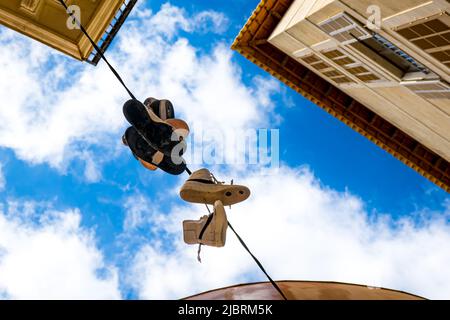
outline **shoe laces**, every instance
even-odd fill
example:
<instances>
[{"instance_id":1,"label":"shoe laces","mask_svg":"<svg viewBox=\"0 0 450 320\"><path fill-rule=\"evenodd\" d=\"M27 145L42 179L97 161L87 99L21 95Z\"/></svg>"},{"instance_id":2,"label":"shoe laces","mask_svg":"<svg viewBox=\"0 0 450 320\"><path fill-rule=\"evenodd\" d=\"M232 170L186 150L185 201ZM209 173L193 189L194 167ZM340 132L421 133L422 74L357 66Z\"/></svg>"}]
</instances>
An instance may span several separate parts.
<instances>
[{"instance_id":1,"label":"shoe laces","mask_svg":"<svg viewBox=\"0 0 450 320\"><path fill-rule=\"evenodd\" d=\"M226 182L224 181L220 181L215 177L213 173L210 173L211 176L213 180L216 184L223 184Z\"/></svg>"}]
</instances>

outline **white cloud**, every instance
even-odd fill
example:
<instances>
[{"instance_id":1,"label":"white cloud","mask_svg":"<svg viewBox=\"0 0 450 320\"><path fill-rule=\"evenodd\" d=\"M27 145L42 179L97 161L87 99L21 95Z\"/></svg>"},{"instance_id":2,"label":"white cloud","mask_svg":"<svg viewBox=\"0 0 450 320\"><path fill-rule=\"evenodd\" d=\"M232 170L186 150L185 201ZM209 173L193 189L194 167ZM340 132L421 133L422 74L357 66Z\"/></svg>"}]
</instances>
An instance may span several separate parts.
<instances>
[{"instance_id":1,"label":"white cloud","mask_svg":"<svg viewBox=\"0 0 450 320\"><path fill-rule=\"evenodd\" d=\"M85 162L85 169L84 174L86 181L91 182L96 182L100 181L102 176L99 162L103 162L104 160L105 159L100 159L100 161L95 161L95 155L94 155L90 152L86 151L82 151L80 155L79 154L80 159L84 160Z\"/></svg>"},{"instance_id":2,"label":"white cloud","mask_svg":"<svg viewBox=\"0 0 450 320\"><path fill-rule=\"evenodd\" d=\"M155 14L152 18L148 20L147 26L152 27L149 30L150 33L155 34L161 34L167 36L171 38L176 35L179 30L189 31L191 28L191 23L186 15L184 9L166 3L162 6L160 11Z\"/></svg>"},{"instance_id":3,"label":"white cloud","mask_svg":"<svg viewBox=\"0 0 450 320\"><path fill-rule=\"evenodd\" d=\"M194 16L193 24L202 30L206 33L211 31L219 34L224 32L227 30L229 23L228 18L222 14L211 10L201 12Z\"/></svg>"},{"instance_id":4,"label":"white cloud","mask_svg":"<svg viewBox=\"0 0 450 320\"><path fill-rule=\"evenodd\" d=\"M146 25L148 33L155 35L164 35L170 38L172 38L181 31L189 32L198 31L206 33L206 32L221 33L225 32L229 24L228 18L222 13L211 10L204 11L191 15L190 15L182 8L174 6L168 3L164 3L161 7L159 11L151 17L152 15L151 11L142 7L140 9L138 15L139 17L148 19Z\"/></svg>"},{"instance_id":5,"label":"white cloud","mask_svg":"<svg viewBox=\"0 0 450 320\"><path fill-rule=\"evenodd\" d=\"M118 130L124 123L117 107L120 103L120 95L110 93L121 89L109 80L109 76L104 68L95 69L83 67L81 72L70 73L74 71L66 59L52 56L50 49L3 30L1 36L2 54L0 60L3 72L1 79L0 97L3 97L0 109L0 117L5 121L0 128L0 145L14 149L18 158L34 163L46 162L57 168L66 169L67 163L80 147L92 144L98 144L104 139L104 135ZM64 80L71 84L64 91L57 91ZM43 65L57 63L48 70L42 67ZM37 56L28 60L28 55ZM97 86L96 81L103 82ZM111 112L115 108L117 112Z\"/></svg>"},{"instance_id":6,"label":"white cloud","mask_svg":"<svg viewBox=\"0 0 450 320\"><path fill-rule=\"evenodd\" d=\"M116 269L105 264L102 253L96 248L93 234L80 226L81 216L79 210L53 211L47 203L24 202L13 201L2 205L0 211L0 292L4 298L15 299L120 299L120 293L118 287L118 274Z\"/></svg>"},{"instance_id":7,"label":"white cloud","mask_svg":"<svg viewBox=\"0 0 450 320\"><path fill-rule=\"evenodd\" d=\"M126 231L129 231L138 227L146 223L153 215L152 213L155 207L152 205L150 200L141 194L135 194L135 195L128 197L124 204L124 209L126 210L126 214L123 225L123 229Z\"/></svg>"},{"instance_id":8,"label":"white cloud","mask_svg":"<svg viewBox=\"0 0 450 320\"><path fill-rule=\"evenodd\" d=\"M14 150L18 158L33 163L46 163L63 172L67 171L73 159L78 159L86 163L85 176L87 181L95 182L101 179L102 163L113 160L118 154L110 149L119 139L126 124L121 111L122 104L129 97L102 61L97 68L64 57L53 50L6 29L1 29L0 34L2 76L0 80L0 97L3 97L0 108L0 116L3 120L0 126L0 145ZM243 83L239 67L232 60L231 50L221 43L217 44L210 53L201 52L192 46L187 39L179 36L179 31L192 32L221 32L228 20L222 14L212 11L204 11L190 15L184 9L166 4L155 14L141 7L126 23L119 34L116 47L107 54L112 63L140 99L152 96L168 98L173 101L178 115L183 116L191 123L195 121L211 125L241 127L248 124L254 125L268 116L259 112L259 107L268 102L265 98L279 88L275 80L258 80L258 86L265 81L270 87L264 86L264 93L253 95L256 89Z\"/></svg>"},{"instance_id":9,"label":"white cloud","mask_svg":"<svg viewBox=\"0 0 450 320\"><path fill-rule=\"evenodd\" d=\"M384 215L368 214L362 200L348 193L339 193L321 186L307 169L295 170L283 168L265 175L250 174L234 182L247 184L252 189L252 196L247 202L237 205L227 212L230 221L275 279L326 280L365 284L403 290L430 298L443 299L450 297L450 271L447 267L450 263L450 251L445 249L450 241L449 208L444 213L428 212L415 213L396 222ZM197 219L206 211L198 204L173 209L166 219L166 223L159 225L161 231L169 234L165 241L173 246L172 250L150 243L143 245L135 258L129 281L142 298L178 298L223 286L255 280L266 280L229 229L226 248L204 248L202 253L203 263L199 265L196 260L197 247L185 245L182 241L181 221L185 219Z\"/></svg>"}]
</instances>

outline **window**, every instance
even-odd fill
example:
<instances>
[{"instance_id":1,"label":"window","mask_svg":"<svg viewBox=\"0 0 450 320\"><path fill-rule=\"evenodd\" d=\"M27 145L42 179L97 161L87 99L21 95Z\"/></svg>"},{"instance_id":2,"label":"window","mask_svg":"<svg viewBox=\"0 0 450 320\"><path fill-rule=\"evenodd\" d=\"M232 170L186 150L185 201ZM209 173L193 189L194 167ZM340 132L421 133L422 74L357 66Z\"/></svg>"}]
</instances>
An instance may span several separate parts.
<instances>
[{"instance_id":1,"label":"window","mask_svg":"<svg viewBox=\"0 0 450 320\"><path fill-rule=\"evenodd\" d=\"M29 13L35 13L39 3L39 0L22 0L20 4L20 8L27 11Z\"/></svg>"},{"instance_id":2,"label":"window","mask_svg":"<svg viewBox=\"0 0 450 320\"><path fill-rule=\"evenodd\" d=\"M310 65L315 69L320 71L321 70L331 68L331 66L329 64L321 62L318 63Z\"/></svg>"},{"instance_id":3,"label":"window","mask_svg":"<svg viewBox=\"0 0 450 320\"><path fill-rule=\"evenodd\" d=\"M361 63L350 57L344 52L338 49L334 49L322 52L322 54L340 66L363 82L367 83L371 83L385 81L385 79L369 69Z\"/></svg>"},{"instance_id":4,"label":"window","mask_svg":"<svg viewBox=\"0 0 450 320\"><path fill-rule=\"evenodd\" d=\"M443 14L433 19L428 19L424 22L401 28L397 31L401 36L407 39L414 44L441 62L449 68L450 68L450 17L448 13L443 13Z\"/></svg>"},{"instance_id":5,"label":"window","mask_svg":"<svg viewBox=\"0 0 450 320\"><path fill-rule=\"evenodd\" d=\"M343 74L335 70L331 70L333 71L324 72L323 74L328 77L330 78L335 77L342 75Z\"/></svg>"},{"instance_id":6,"label":"window","mask_svg":"<svg viewBox=\"0 0 450 320\"><path fill-rule=\"evenodd\" d=\"M372 35L357 23L355 20L345 13L341 13L319 24L319 27L326 33L337 40L344 45L349 44L354 42L372 37Z\"/></svg>"},{"instance_id":7,"label":"window","mask_svg":"<svg viewBox=\"0 0 450 320\"><path fill-rule=\"evenodd\" d=\"M316 70L320 72L320 73L333 81L338 84L342 84L355 83L351 79L346 76L341 72L327 63L322 59L318 56L314 54L307 56L299 58L305 63Z\"/></svg>"},{"instance_id":8,"label":"window","mask_svg":"<svg viewBox=\"0 0 450 320\"><path fill-rule=\"evenodd\" d=\"M315 55L313 55L303 58L304 61L309 64L312 64L323 61Z\"/></svg>"},{"instance_id":9,"label":"window","mask_svg":"<svg viewBox=\"0 0 450 320\"><path fill-rule=\"evenodd\" d=\"M430 74L430 70L400 49L395 45L380 35L374 34L372 38L360 41L365 47L369 49L400 70L405 74L411 72L422 72L426 74Z\"/></svg>"},{"instance_id":10,"label":"window","mask_svg":"<svg viewBox=\"0 0 450 320\"><path fill-rule=\"evenodd\" d=\"M342 58L334 59L337 64L341 66L349 65L350 64L355 63L355 61L348 57L344 57Z\"/></svg>"},{"instance_id":11,"label":"window","mask_svg":"<svg viewBox=\"0 0 450 320\"><path fill-rule=\"evenodd\" d=\"M450 85L443 81L436 80L432 81L408 82L401 83L417 94L427 99L450 99Z\"/></svg>"}]
</instances>

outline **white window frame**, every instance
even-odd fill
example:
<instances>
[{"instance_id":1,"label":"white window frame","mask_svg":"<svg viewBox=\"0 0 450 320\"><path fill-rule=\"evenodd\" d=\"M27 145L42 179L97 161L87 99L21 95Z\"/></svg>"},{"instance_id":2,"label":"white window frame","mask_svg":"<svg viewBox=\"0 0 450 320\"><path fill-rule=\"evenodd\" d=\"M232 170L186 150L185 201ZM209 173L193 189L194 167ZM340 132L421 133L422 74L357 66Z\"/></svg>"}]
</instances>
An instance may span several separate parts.
<instances>
[{"instance_id":1,"label":"white window frame","mask_svg":"<svg viewBox=\"0 0 450 320\"><path fill-rule=\"evenodd\" d=\"M415 93L419 95L436 93L437 94L448 94L450 98L450 84L440 80L423 80L421 81L407 81L401 82L401 84ZM443 89L423 90L418 90L413 88L409 88L412 86L421 85L426 85L429 84L435 84L439 85ZM440 97L436 94L436 99L446 99Z\"/></svg>"},{"instance_id":2,"label":"white window frame","mask_svg":"<svg viewBox=\"0 0 450 320\"><path fill-rule=\"evenodd\" d=\"M347 57L353 60L355 62L345 65L341 65L337 64L335 59L332 59L325 56L327 60L331 61L345 71L346 76L352 79L356 79L356 83L362 83L367 85L382 84L386 84L390 81L387 79L378 72L372 69L372 67L367 65L362 62L357 58L346 51L339 47L324 50L320 53L323 55L328 52L333 51L338 51L343 54L344 58ZM357 67L363 67L368 70L368 72L359 74L357 75L367 75L372 74L378 77L380 79L369 82L366 82L359 79L356 75L349 72L348 69L356 68ZM347 75L351 75L350 77Z\"/></svg>"},{"instance_id":3,"label":"white window frame","mask_svg":"<svg viewBox=\"0 0 450 320\"><path fill-rule=\"evenodd\" d=\"M365 35L358 37L359 40L367 39L372 37L372 34L363 28L356 20L346 13L342 12L318 24L319 27L326 33L337 40L335 37L336 36L342 33L347 32L350 30L355 29ZM330 32L330 33L324 30L323 26L343 17L347 21L351 24L341 29ZM357 42L357 39L351 39L353 40L342 41L337 41L343 45L347 45L352 43Z\"/></svg>"}]
</instances>

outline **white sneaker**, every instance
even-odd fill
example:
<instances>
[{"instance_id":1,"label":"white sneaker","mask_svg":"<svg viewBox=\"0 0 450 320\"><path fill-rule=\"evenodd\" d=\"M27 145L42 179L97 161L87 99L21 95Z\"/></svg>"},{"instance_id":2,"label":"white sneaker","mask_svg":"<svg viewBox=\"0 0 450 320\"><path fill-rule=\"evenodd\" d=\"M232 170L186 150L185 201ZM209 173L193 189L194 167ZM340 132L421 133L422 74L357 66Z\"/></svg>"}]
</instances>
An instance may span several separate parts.
<instances>
[{"instance_id":1,"label":"white sneaker","mask_svg":"<svg viewBox=\"0 0 450 320\"><path fill-rule=\"evenodd\" d=\"M209 204L213 205L216 200L220 200L224 206L230 206L241 202L247 199L250 195L250 191L247 187L240 185L236 185L220 184L215 182L209 170L205 169L200 169L191 174L188 180L185 182L180 191L180 195L183 200L193 203Z\"/></svg>"},{"instance_id":2,"label":"white sneaker","mask_svg":"<svg viewBox=\"0 0 450 320\"><path fill-rule=\"evenodd\" d=\"M212 219L210 223L206 228L200 240L200 235L209 217L205 215L198 220L187 220L183 221L183 230L185 243L190 244L201 244L216 247L224 247L226 240L226 232L228 227L228 223L226 213L223 204L219 199L214 204L214 211L212 214Z\"/></svg>"}]
</instances>

